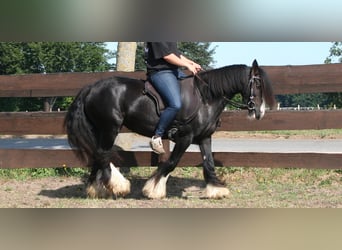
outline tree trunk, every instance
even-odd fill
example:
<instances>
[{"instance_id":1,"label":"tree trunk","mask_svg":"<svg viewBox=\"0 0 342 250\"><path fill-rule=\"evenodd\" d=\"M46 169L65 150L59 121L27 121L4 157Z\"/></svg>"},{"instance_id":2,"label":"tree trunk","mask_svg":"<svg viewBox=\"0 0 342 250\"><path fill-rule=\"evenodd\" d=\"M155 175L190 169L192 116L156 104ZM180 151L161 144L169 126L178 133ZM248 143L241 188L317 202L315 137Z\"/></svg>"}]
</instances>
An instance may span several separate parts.
<instances>
[{"instance_id":1,"label":"tree trunk","mask_svg":"<svg viewBox=\"0 0 342 250\"><path fill-rule=\"evenodd\" d=\"M135 42L118 42L117 51L117 71L133 72L135 69L135 61L136 55L137 43Z\"/></svg>"},{"instance_id":2,"label":"tree trunk","mask_svg":"<svg viewBox=\"0 0 342 250\"><path fill-rule=\"evenodd\" d=\"M135 63L137 44L136 42L118 42L117 51L117 71L133 72L135 69ZM131 149L134 137L134 134L130 133L119 133L116 139L115 144L119 146L125 150L129 150Z\"/></svg>"},{"instance_id":3,"label":"tree trunk","mask_svg":"<svg viewBox=\"0 0 342 250\"><path fill-rule=\"evenodd\" d=\"M58 97L48 97L44 98L44 108L43 108L44 110L42 111L47 112L51 112L57 98Z\"/></svg>"}]
</instances>

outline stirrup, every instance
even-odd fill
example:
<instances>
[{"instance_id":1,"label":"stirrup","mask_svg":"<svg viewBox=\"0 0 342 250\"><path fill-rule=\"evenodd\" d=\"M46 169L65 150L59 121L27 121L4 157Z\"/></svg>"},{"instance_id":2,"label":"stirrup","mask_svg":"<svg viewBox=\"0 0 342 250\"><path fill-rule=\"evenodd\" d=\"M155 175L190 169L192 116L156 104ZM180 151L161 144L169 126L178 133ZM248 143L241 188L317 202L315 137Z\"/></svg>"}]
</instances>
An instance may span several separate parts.
<instances>
[{"instance_id":1,"label":"stirrup","mask_svg":"<svg viewBox=\"0 0 342 250\"><path fill-rule=\"evenodd\" d=\"M162 138L161 137L155 138L154 135L151 139L150 144L152 150L157 154L164 154L165 152L162 141Z\"/></svg>"},{"instance_id":2,"label":"stirrup","mask_svg":"<svg viewBox=\"0 0 342 250\"><path fill-rule=\"evenodd\" d=\"M171 140L175 140L175 137L178 132L178 128L171 128L168 132L168 138Z\"/></svg>"}]
</instances>

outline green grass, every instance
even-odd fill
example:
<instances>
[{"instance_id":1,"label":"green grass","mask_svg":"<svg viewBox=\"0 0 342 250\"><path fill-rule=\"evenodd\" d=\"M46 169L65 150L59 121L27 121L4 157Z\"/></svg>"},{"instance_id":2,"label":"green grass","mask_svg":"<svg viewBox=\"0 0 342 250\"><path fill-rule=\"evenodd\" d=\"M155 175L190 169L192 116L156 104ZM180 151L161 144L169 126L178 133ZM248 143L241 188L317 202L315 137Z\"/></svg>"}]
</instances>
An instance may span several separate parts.
<instances>
[{"instance_id":1,"label":"green grass","mask_svg":"<svg viewBox=\"0 0 342 250\"><path fill-rule=\"evenodd\" d=\"M265 131L250 131L246 133L249 134L266 134L282 136L316 136L321 138L337 136L342 136L342 129L322 129L320 130L285 130Z\"/></svg>"},{"instance_id":2,"label":"green grass","mask_svg":"<svg viewBox=\"0 0 342 250\"><path fill-rule=\"evenodd\" d=\"M68 176L81 177L83 176L88 172L87 169L81 168L24 168L22 169L0 169L0 178L23 180L30 178L42 178L47 177Z\"/></svg>"},{"instance_id":3,"label":"green grass","mask_svg":"<svg viewBox=\"0 0 342 250\"><path fill-rule=\"evenodd\" d=\"M340 188L342 183L342 176L340 170L310 169L283 169L241 168L238 172L236 167L235 172L226 174L221 176L225 181L231 192L232 196L230 200L231 204L238 207L331 207L339 206L342 202L340 194L341 194Z\"/></svg>"}]
</instances>

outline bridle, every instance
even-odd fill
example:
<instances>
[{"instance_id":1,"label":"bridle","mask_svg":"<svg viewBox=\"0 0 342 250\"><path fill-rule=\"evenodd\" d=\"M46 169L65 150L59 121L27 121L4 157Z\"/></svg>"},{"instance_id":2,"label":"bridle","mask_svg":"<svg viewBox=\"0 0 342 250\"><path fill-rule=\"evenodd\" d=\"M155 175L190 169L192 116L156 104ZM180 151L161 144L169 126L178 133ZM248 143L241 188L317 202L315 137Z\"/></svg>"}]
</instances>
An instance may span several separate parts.
<instances>
[{"instance_id":1,"label":"bridle","mask_svg":"<svg viewBox=\"0 0 342 250\"><path fill-rule=\"evenodd\" d=\"M248 84L250 91L250 96L248 101L247 104L244 104L236 102L224 96L223 97L227 103L237 108L250 111L255 111L255 104L256 106L254 99L254 90L253 85L255 82L255 80L260 80L262 79L258 76L254 76L254 74L249 80L249 84ZM198 74L195 74L195 78L196 76L199 80L208 85Z\"/></svg>"},{"instance_id":2,"label":"bridle","mask_svg":"<svg viewBox=\"0 0 342 250\"><path fill-rule=\"evenodd\" d=\"M254 75L250 78L249 82L250 94L249 100L247 104L247 109L250 111L254 111L255 109L254 92L253 84L255 83L255 80L260 80L261 82L261 78L258 76L254 76Z\"/></svg>"}]
</instances>

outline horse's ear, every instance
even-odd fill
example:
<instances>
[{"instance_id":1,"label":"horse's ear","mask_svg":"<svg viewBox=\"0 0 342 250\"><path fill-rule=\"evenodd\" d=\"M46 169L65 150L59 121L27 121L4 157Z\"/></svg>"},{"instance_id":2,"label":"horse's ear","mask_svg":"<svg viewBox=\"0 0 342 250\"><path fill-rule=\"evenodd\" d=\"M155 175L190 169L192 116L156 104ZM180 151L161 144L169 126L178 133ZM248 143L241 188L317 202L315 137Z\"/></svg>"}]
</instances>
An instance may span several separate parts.
<instances>
[{"instance_id":1,"label":"horse's ear","mask_svg":"<svg viewBox=\"0 0 342 250\"><path fill-rule=\"evenodd\" d=\"M251 69L252 76L256 76L259 75L259 66L257 60L255 59L252 64L252 71Z\"/></svg>"}]
</instances>

